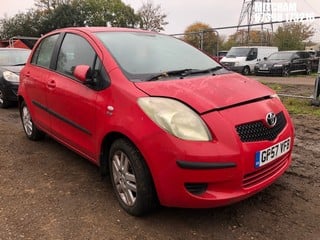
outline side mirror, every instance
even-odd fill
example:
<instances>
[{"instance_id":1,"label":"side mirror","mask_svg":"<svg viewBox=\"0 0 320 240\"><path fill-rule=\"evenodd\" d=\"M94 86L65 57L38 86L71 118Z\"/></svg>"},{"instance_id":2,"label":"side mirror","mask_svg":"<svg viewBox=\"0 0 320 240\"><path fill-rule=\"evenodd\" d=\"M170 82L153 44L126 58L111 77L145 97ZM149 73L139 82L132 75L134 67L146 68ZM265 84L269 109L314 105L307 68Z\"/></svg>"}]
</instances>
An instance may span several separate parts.
<instances>
[{"instance_id":1,"label":"side mirror","mask_svg":"<svg viewBox=\"0 0 320 240\"><path fill-rule=\"evenodd\" d=\"M84 83L85 82L86 82L90 74L91 70L90 66L86 65L77 65L74 69L73 73L74 77L75 77L79 80Z\"/></svg>"}]
</instances>

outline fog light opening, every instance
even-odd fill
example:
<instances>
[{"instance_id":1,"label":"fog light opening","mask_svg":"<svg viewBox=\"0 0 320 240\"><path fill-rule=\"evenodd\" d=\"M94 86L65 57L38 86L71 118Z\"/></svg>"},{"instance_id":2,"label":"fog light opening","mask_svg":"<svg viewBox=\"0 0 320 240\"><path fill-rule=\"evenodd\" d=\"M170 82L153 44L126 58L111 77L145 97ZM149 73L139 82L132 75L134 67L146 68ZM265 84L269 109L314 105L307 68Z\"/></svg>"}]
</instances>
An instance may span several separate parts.
<instances>
[{"instance_id":1,"label":"fog light opening","mask_svg":"<svg viewBox=\"0 0 320 240\"><path fill-rule=\"evenodd\" d=\"M194 195L200 195L204 193L205 192L206 192L208 185L207 183L185 183L185 187L187 191Z\"/></svg>"}]
</instances>

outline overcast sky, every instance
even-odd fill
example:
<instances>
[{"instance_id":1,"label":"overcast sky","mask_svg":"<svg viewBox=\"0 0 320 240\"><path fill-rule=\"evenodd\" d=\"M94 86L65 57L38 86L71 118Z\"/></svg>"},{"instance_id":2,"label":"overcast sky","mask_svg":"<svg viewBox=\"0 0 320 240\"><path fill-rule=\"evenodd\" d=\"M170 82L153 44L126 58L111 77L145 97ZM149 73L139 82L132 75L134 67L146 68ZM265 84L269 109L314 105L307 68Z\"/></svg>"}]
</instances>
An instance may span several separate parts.
<instances>
[{"instance_id":1,"label":"overcast sky","mask_svg":"<svg viewBox=\"0 0 320 240\"><path fill-rule=\"evenodd\" d=\"M156 5L160 4L162 9L167 15L167 20L169 24L165 26L165 33L171 34L184 32L185 28L191 24L198 21L208 24L212 27L234 26L238 24L240 14L243 1L241 0L165 0L148 0L151 1ZM1 0L0 17L11 16L19 12L25 12L34 6L34 0ZM282 0L273 0L272 2L288 3L293 2L297 4L297 10L300 12L309 13L313 12L316 16L320 16L320 0L296 0L292 1ZM121 0L136 10L147 0ZM320 24L317 24L316 29L319 35L320 29ZM221 31L222 34L228 34L230 30L225 33ZM320 19L316 22L319 23Z\"/></svg>"}]
</instances>

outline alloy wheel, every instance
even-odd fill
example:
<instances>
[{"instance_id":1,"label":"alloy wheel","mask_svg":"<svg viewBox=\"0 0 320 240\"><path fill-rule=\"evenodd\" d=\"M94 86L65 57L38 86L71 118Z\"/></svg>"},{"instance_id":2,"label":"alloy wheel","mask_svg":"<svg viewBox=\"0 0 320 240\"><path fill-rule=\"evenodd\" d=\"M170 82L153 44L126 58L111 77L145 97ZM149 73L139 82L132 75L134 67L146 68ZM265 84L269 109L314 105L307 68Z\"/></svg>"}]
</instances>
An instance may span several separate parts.
<instances>
[{"instance_id":1,"label":"alloy wheel","mask_svg":"<svg viewBox=\"0 0 320 240\"><path fill-rule=\"evenodd\" d=\"M0 88L0 104L1 106L4 102L3 96L4 98L2 90Z\"/></svg>"},{"instance_id":2,"label":"alloy wheel","mask_svg":"<svg viewBox=\"0 0 320 240\"><path fill-rule=\"evenodd\" d=\"M136 181L136 177L133 171L130 161L128 157L125 153L121 151L117 151L112 158L112 171L115 187L116 185L116 190L124 204L128 206L132 206L134 205L136 201L137 191Z\"/></svg>"},{"instance_id":3,"label":"alloy wheel","mask_svg":"<svg viewBox=\"0 0 320 240\"><path fill-rule=\"evenodd\" d=\"M30 113L27 107L25 105L22 110L22 116L23 126L27 135L30 136L32 135L33 129L33 124L31 118Z\"/></svg>"}]
</instances>

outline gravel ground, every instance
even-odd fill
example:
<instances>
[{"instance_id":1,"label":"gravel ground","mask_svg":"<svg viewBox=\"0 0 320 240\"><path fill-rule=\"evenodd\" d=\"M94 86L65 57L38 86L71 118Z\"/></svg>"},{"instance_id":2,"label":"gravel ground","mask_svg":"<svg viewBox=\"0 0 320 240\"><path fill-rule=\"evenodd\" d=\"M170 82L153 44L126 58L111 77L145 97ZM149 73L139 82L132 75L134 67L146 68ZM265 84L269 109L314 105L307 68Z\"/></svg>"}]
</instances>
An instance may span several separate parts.
<instances>
[{"instance_id":1,"label":"gravel ground","mask_svg":"<svg viewBox=\"0 0 320 240\"><path fill-rule=\"evenodd\" d=\"M42 142L31 142L25 137L20 122L17 108L5 109L0 110L0 240L31 239L138 239L182 239L228 239L289 240L296 239L320 240L320 136L319 137L320 121L316 117L292 115L296 130L296 138L292 165L282 177L267 189L248 199L233 205L221 208L201 210L161 208L154 213L142 218L136 218L128 215L121 210L114 196L109 179L101 179L98 168L48 137ZM312 94L315 77L304 77L277 78L256 78L261 81L281 83L281 92L289 94Z\"/></svg>"}]
</instances>

